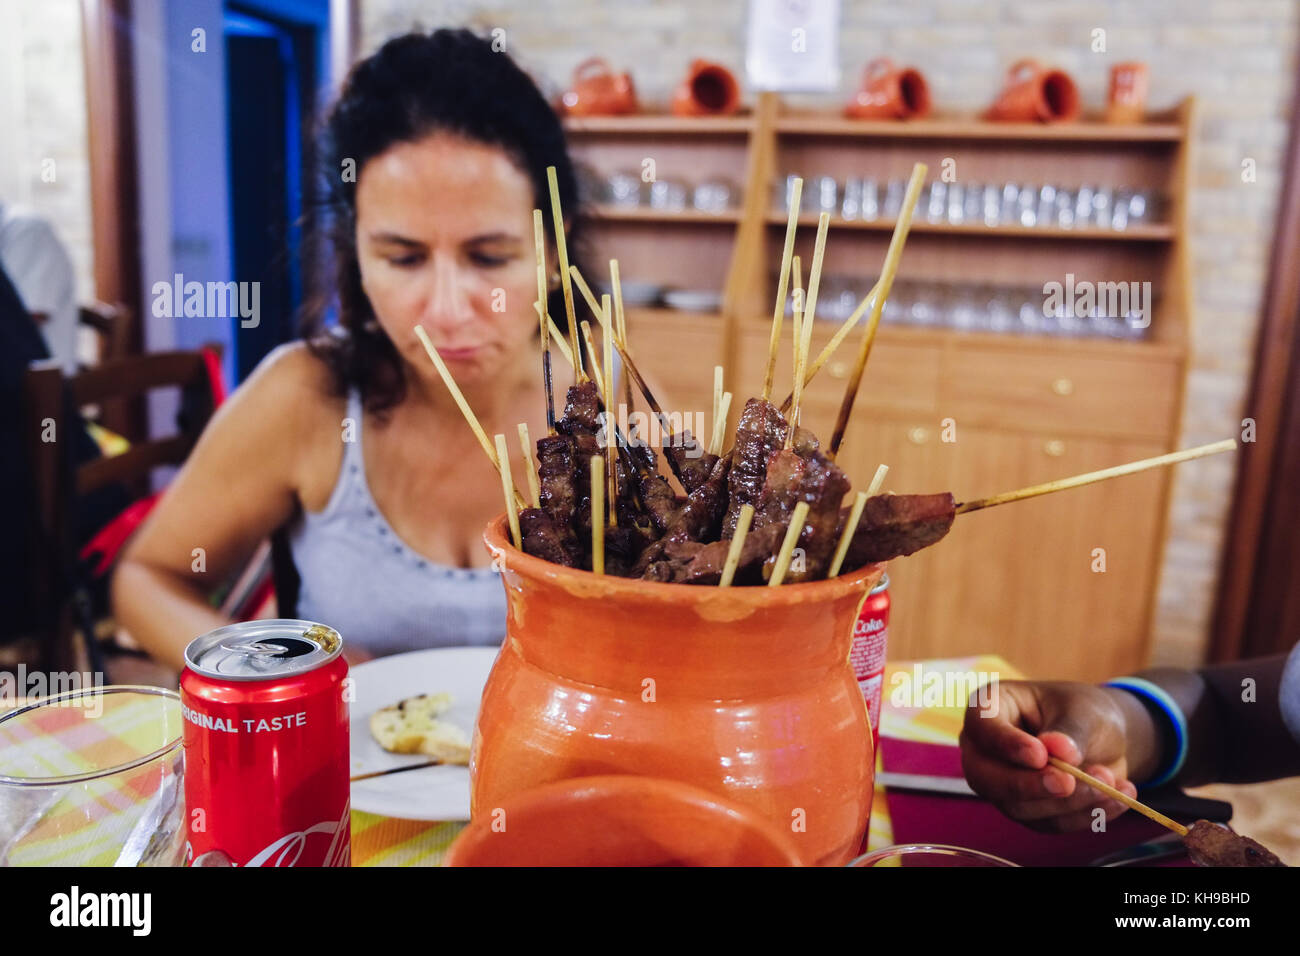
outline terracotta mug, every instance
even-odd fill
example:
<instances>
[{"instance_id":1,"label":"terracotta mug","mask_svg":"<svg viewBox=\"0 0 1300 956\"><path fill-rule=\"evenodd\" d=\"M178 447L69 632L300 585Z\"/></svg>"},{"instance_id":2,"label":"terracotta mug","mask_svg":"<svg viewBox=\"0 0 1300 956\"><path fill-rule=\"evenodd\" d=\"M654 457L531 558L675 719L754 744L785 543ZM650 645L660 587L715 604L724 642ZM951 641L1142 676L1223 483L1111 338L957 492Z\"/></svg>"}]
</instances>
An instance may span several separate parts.
<instances>
[{"instance_id":1,"label":"terracotta mug","mask_svg":"<svg viewBox=\"0 0 1300 956\"><path fill-rule=\"evenodd\" d=\"M562 567L514 548L503 515L488 525L484 538L502 575L508 601L507 636L485 685L470 756L471 811L475 820L535 786L576 777L629 774L671 779L694 786L751 809L792 837L804 864L845 864L857 854L869 817L874 767L872 739L865 704L849 661L856 613L885 566L869 565L832 579L778 587L702 587L641 581Z\"/></svg>"},{"instance_id":2,"label":"terracotta mug","mask_svg":"<svg viewBox=\"0 0 1300 956\"><path fill-rule=\"evenodd\" d=\"M686 116L720 116L733 114L739 109L740 101L739 85L734 75L722 65L702 60L694 60L691 65L687 76L674 94L671 109L674 114Z\"/></svg>"},{"instance_id":3,"label":"terracotta mug","mask_svg":"<svg viewBox=\"0 0 1300 956\"><path fill-rule=\"evenodd\" d=\"M931 102L928 87L923 75L915 68L898 68L889 57L881 57L874 60L865 67L860 88L844 110L848 117L860 119L907 119L925 116L930 112Z\"/></svg>"},{"instance_id":4,"label":"terracotta mug","mask_svg":"<svg viewBox=\"0 0 1300 956\"><path fill-rule=\"evenodd\" d=\"M699 788L671 780L615 774L558 781L516 794L497 807L483 808L450 848L444 864L454 866L801 866L793 837L751 810Z\"/></svg>"},{"instance_id":5,"label":"terracotta mug","mask_svg":"<svg viewBox=\"0 0 1300 956\"><path fill-rule=\"evenodd\" d=\"M989 120L1028 122L1057 122L1077 119L1082 109L1076 85L1069 75L1063 71L1044 67L1033 59L1024 59L1012 65L1008 72L1005 86L997 99L984 115Z\"/></svg>"},{"instance_id":6,"label":"terracotta mug","mask_svg":"<svg viewBox=\"0 0 1300 956\"><path fill-rule=\"evenodd\" d=\"M1117 64L1111 68L1106 120L1111 123L1132 123L1141 122L1144 117L1149 85L1148 70L1146 64L1139 62L1126 62Z\"/></svg>"},{"instance_id":7,"label":"terracotta mug","mask_svg":"<svg viewBox=\"0 0 1300 956\"><path fill-rule=\"evenodd\" d=\"M580 64L574 70L571 89L563 94L562 103L569 114L577 116L610 115L636 112L637 106L634 86L629 73L615 74L607 61L599 57L592 57Z\"/></svg>"}]
</instances>

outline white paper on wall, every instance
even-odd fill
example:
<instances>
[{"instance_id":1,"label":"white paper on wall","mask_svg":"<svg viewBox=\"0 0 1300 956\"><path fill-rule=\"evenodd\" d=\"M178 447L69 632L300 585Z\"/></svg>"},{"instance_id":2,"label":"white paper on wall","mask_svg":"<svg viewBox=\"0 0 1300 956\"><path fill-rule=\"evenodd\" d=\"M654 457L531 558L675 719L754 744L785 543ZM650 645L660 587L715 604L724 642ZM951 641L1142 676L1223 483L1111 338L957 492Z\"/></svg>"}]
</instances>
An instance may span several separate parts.
<instances>
[{"instance_id":1,"label":"white paper on wall","mask_svg":"<svg viewBox=\"0 0 1300 956\"><path fill-rule=\"evenodd\" d=\"M796 92L828 92L837 89L839 78L838 43L840 0L751 0L746 61L748 85L757 90Z\"/></svg>"}]
</instances>

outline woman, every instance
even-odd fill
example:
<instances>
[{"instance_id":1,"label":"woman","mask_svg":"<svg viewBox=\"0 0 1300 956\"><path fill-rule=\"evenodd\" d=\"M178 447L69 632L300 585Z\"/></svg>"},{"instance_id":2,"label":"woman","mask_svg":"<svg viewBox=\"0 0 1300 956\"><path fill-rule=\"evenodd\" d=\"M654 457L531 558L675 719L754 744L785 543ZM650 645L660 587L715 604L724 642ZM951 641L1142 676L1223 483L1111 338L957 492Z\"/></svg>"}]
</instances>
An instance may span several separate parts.
<instances>
[{"instance_id":1,"label":"woman","mask_svg":"<svg viewBox=\"0 0 1300 956\"><path fill-rule=\"evenodd\" d=\"M430 646L498 643L505 632L505 596L480 539L484 525L503 508L501 483L413 332L423 326L488 433L505 433L517 448L516 425L526 421L533 437L546 433L539 358L532 209L550 209L545 168L555 165L563 209L577 211L577 186L559 121L531 80L506 56L465 30L397 37L354 68L327 122L326 171L332 192L340 330L275 351L224 405L125 556L112 584L116 617L153 656L179 669L188 641L226 622L205 600L215 584L237 569L266 537L286 523L302 584L297 614L338 628L353 659ZM563 322L552 235L550 314ZM557 365L557 389L568 382L562 362Z\"/></svg>"}]
</instances>

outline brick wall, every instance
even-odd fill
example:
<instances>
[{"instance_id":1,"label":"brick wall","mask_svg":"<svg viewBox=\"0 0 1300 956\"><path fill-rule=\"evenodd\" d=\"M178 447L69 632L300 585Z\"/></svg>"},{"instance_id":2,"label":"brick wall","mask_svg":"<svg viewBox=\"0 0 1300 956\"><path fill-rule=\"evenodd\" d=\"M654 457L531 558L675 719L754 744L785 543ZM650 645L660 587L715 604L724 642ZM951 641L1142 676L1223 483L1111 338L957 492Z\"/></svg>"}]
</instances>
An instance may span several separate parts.
<instances>
[{"instance_id":1,"label":"brick wall","mask_svg":"<svg viewBox=\"0 0 1300 956\"><path fill-rule=\"evenodd\" d=\"M1087 105L1103 101L1110 63L1140 58L1150 65L1152 108L1168 107L1189 93L1199 97L1201 117L1191 184L1191 250L1196 320L1182 446L1213 440L1239 432L1267 270L1296 66L1300 5L1290 0L1024 0L909 0L904 4L843 0L840 48L842 79L837 101L849 95L866 60L884 52L924 70L939 108L975 111L992 100L1005 67L1030 53L1073 73ZM581 2L574 0L435 2L423 0L363 0L363 52L370 52L389 35L417 26L464 25L505 28L509 50L549 92L560 88L581 59L598 52L631 71L644 101L665 101L693 57L704 56L743 70L748 4L746 0ZM1234 473L1234 461L1224 455L1181 470L1176 478L1155 630L1154 657L1159 663L1190 664L1200 660L1205 645ZM1242 183L1242 160L1255 159L1257 182ZM1106 53L1092 52L1093 30L1105 29Z\"/></svg>"}]
</instances>

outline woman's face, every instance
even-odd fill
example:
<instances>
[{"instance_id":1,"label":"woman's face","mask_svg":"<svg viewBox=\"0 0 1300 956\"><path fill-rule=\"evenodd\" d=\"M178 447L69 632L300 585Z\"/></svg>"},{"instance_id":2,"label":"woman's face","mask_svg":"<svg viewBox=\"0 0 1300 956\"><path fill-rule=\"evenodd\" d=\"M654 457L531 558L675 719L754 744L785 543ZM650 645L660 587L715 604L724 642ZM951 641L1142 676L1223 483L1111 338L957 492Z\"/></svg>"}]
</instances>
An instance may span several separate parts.
<instances>
[{"instance_id":1,"label":"woman's face","mask_svg":"<svg viewBox=\"0 0 1300 956\"><path fill-rule=\"evenodd\" d=\"M534 303L537 297L532 218L534 198L531 182L501 148L437 132L413 143L399 143L366 163L360 172L356 195L356 241L362 284L378 321L401 355L425 377L437 375L413 330L421 324L459 384L466 388L491 380L532 344L539 325Z\"/></svg>"}]
</instances>

